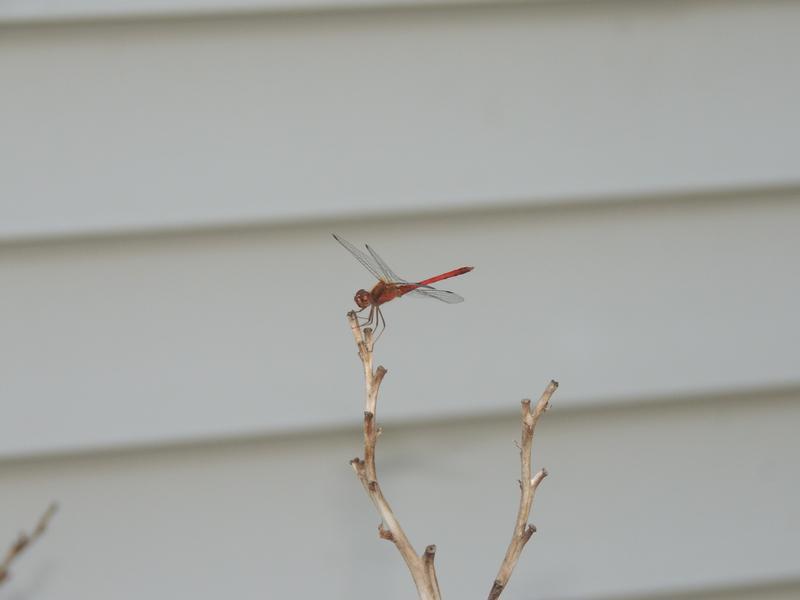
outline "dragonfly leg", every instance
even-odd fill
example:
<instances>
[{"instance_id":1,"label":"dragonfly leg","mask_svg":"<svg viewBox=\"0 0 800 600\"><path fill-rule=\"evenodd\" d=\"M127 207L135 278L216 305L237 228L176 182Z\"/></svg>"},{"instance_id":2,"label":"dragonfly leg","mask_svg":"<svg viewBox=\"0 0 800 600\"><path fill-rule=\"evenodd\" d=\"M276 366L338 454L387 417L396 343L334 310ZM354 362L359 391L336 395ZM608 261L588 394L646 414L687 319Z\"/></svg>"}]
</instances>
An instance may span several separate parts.
<instances>
[{"instance_id":1,"label":"dragonfly leg","mask_svg":"<svg viewBox=\"0 0 800 600\"><path fill-rule=\"evenodd\" d=\"M362 328L366 327L372 324L374 318L375 312L375 307L374 305L370 305L370 311L368 316L364 322L359 325ZM363 318L365 317L360 317Z\"/></svg>"},{"instance_id":2,"label":"dragonfly leg","mask_svg":"<svg viewBox=\"0 0 800 600\"><path fill-rule=\"evenodd\" d=\"M368 317L360 316L360 312L361 313L368 308L373 308L370 306L368 306L361 309L352 312L356 315L358 320L363 320L365 321L358 326L362 327L366 325L366 324L370 322L372 316ZM371 315L371 311L370 310L370 315Z\"/></svg>"},{"instance_id":3,"label":"dragonfly leg","mask_svg":"<svg viewBox=\"0 0 800 600\"><path fill-rule=\"evenodd\" d=\"M382 327L379 334L374 338L373 344L377 341L386 329L386 323L385 318L382 313L379 307L376 307L376 321L375 328L377 331L382 322Z\"/></svg>"}]
</instances>

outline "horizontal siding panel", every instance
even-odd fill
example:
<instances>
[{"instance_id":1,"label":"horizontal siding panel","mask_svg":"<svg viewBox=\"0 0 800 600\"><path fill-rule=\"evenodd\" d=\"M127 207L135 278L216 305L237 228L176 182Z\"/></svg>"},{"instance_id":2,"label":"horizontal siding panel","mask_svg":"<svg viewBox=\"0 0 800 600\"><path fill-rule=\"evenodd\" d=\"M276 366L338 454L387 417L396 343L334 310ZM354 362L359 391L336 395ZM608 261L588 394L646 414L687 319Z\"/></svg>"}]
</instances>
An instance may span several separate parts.
<instances>
[{"instance_id":1,"label":"horizontal siding panel","mask_svg":"<svg viewBox=\"0 0 800 600\"><path fill-rule=\"evenodd\" d=\"M375 599L407 599L413 595L412 583L394 547L376 538L377 517L346 461L357 453L361 434L354 428L346 432L204 446L6 462L0 470L3 510L0 516L0 537L10 540L53 497L62 507L43 540L15 565L8 597L94 600L156 598L278 598ZM552 473L539 490L532 517L539 529L522 557L509 586L508 597L598 600L783 600L799 589L800 489L795 472L800 396L760 394L614 410L564 411L559 398L538 429L534 461ZM517 505L518 456L512 441L520 432L513 400L502 418L457 420L426 427L385 427L378 456L383 487L417 548L436 542L439 579L447 598L474 598L487 591L508 541ZM358 421L359 406L349 407L352 422Z\"/></svg>"},{"instance_id":2,"label":"horizontal siding panel","mask_svg":"<svg viewBox=\"0 0 800 600\"><path fill-rule=\"evenodd\" d=\"M800 52L795 24L800 18L800 4L784 2L663 1L554 3L446 9L251 16L235 18L6 27L0 36L0 78L3 82L0 149L0 237L6 239L259 221L265 223L495 205L605 200L622 196L797 184L800 180L800 79L787 76L789 61Z\"/></svg>"},{"instance_id":3,"label":"horizontal siding panel","mask_svg":"<svg viewBox=\"0 0 800 600\"><path fill-rule=\"evenodd\" d=\"M335 10L361 8L383 9L395 7L487 4L493 0L230 0L226 2L222 0L5 0L0 6L0 23L27 23L58 22L74 20L87 20L175 16L216 15L261 12L284 12L318 10ZM545 2L558 0L527 0ZM499 0L507 2L515 2L515 0Z\"/></svg>"},{"instance_id":4,"label":"horizontal siding panel","mask_svg":"<svg viewBox=\"0 0 800 600\"><path fill-rule=\"evenodd\" d=\"M330 231L375 245L403 276L415 279L466 264L477 268L447 285L468 299L457 306L403 299L385 306L389 328L379 342L377 359L390 367L384 390L389 406L384 414L393 420L487 413L534 393L551 377L561 379L560 403L568 407L800 386L796 347L800 334L797 269L800 193L781 194L563 208L515 210L274 228L255 227L179 235L117 237L3 246L0 252L0 328L3 332L0 389L7 418L0 420L0 456L336 427L349 423L362 395L359 368L344 316L358 287L371 285L371 276L331 239Z\"/></svg>"}]
</instances>

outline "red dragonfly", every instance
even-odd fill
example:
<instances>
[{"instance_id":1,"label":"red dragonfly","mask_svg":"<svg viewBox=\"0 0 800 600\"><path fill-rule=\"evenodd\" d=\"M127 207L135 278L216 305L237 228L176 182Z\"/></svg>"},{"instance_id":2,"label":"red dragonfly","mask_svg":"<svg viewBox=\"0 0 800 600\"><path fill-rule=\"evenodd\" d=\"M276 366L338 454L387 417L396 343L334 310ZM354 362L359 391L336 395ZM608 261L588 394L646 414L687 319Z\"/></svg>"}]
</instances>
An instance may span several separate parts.
<instances>
[{"instance_id":1,"label":"red dragonfly","mask_svg":"<svg viewBox=\"0 0 800 600\"><path fill-rule=\"evenodd\" d=\"M397 276L382 258L369 245L365 245L369 254L364 253L349 242L334 234L334 238L343 246L374 276L380 281L371 290L359 289L354 296L355 303L359 307L358 314L369 307L369 314L362 326L367 326L375 322L376 328L382 322L385 330L386 323L380 308L384 304L394 299L405 295L432 298L451 304L463 302L464 298L452 292L434 288L429 284L467 273L475 267L461 267L418 282L410 282Z\"/></svg>"}]
</instances>

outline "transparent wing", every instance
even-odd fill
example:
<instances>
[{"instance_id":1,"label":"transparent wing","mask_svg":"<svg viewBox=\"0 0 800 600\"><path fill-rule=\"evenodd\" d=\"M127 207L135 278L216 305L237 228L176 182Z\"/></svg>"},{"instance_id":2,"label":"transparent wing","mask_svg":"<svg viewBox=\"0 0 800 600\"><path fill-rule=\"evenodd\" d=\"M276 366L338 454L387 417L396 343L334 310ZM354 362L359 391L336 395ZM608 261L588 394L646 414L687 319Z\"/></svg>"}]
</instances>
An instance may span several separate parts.
<instances>
[{"instance_id":1,"label":"transparent wing","mask_svg":"<svg viewBox=\"0 0 800 600\"><path fill-rule=\"evenodd\" d=\"M428 286L422 286L405 294L405 296L420 298L433 298L449 304L459 303L464 301L463 297L453 292L438 289Z\"/></svg>"},{"instance_id":2,"label":"transparent wing","mask_svg":"<svg viewBox=\"0 0 800 600\"><path fill-rule=\"evenodd\" d=\"M377 253L373 248L366 244L366 248L379 267L384 276L380 278L388 282L395 282L408 283L405 279L399 277Z\"/></svg>"},{"instance_id":3,"label":"transparent wing","mask_svg":"<svg viewBox=\"0 0 800 600\"><path fill-rule=\"evenodd\" d=\"M379 265L373 258L369 256L349 242L340 237L335 234L332 234L334 238L338 242L346 249L369 271L378 279L386 281Z\"/></svg>"}]
</instances>

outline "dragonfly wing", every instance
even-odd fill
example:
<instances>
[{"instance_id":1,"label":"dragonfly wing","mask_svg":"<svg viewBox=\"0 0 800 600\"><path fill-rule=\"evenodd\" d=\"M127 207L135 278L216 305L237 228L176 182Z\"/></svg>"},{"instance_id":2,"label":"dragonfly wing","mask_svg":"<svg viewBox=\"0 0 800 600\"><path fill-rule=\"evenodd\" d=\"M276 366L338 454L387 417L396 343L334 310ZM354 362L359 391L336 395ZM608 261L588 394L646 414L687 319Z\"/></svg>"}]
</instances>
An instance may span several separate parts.
<instances>
[{"instance_id":1,"label":"dragonfly wing","mask_svg":"<svg viewBox=\"0 0 800 600\"><path fill-rule=\"evenodd\" d=\"M407 283L404 279L399 277L378 254L373 248L366 244L366 248L379 267L384 276L380 278L387 282L398 282Z\"/></svg>"},{"instance_id":2,"label":"dragonfly wing","mask_svg":"<svg viewBox=\"0 0 800 600\"><path fill-rule=\"evenodd\" d=\"M453 292L438 289L428 286L421 286L405 294L407 296L421 298L432 298L451 304L459 303L464 301L463 297Z\"/></svg>"},{"instance_id":3,"label":"dragonfly wing","mask_svg":"<svg viewBox=\"0 0 800 600\"><path fill-rule=\"evenodd\" d=\"M370 256L369 256L349 242L340 237L335 234L332 234L334 238L338 242L345 248L369 271L379 280L384 280L384 275L382 274L382 270L378 263Z\"/></svg>"}]
</instances>

